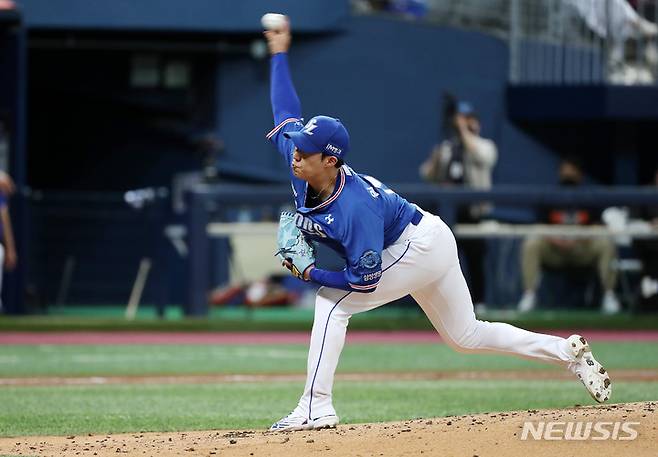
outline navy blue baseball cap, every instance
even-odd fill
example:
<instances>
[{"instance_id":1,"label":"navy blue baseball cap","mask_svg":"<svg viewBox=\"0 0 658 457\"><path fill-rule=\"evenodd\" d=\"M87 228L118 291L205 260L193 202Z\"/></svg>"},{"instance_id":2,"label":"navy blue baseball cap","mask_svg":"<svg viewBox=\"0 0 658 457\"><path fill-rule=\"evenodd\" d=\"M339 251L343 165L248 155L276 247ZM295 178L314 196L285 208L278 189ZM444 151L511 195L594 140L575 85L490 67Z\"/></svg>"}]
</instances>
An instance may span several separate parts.
<instances>
[{"instance_id":1,"label":"navy blue baseball cap","mask_svg":"<svg viewBox=\"0 0 658 457\"><path fill-rule=\"evenodd\" d=\"M291 139L297 148L304 153L323 153L334 156L340 159L344 159L349 149L349 135L346 129L339 119L320 115L312 118L308 122L301 130L294 132L288 132L284 133L285 137Z\"/></svg>"}]
</instances>

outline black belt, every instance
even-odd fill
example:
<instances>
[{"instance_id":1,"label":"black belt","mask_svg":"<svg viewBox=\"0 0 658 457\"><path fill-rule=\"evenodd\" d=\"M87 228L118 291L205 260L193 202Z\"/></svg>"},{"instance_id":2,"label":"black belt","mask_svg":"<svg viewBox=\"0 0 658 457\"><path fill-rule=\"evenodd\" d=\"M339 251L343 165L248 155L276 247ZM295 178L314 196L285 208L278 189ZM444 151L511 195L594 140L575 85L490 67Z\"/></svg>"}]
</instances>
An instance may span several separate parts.
<instances>
[{"instance_id":1,"label":"black belt","mask_svg":"<svg viewBox=\"0 0 658 457\"><path fill-rule=\"evenodd\" d=\"M423 217L423 213L416 209L416 210L411 220L411 223L416 226L419 224Z\"/></svg>"}]
</instances>

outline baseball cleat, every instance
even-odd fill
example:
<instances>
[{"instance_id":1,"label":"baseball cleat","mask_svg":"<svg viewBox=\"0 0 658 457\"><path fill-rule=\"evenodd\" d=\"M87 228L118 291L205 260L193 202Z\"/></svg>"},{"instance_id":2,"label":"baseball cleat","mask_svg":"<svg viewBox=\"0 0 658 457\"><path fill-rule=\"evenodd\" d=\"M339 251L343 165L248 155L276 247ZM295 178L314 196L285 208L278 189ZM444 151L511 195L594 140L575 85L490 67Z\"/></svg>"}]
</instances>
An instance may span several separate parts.
<instances>
[{"instance_id":1,"label":"baseball cleat","mask_svg":"<svg viewBox=\"0 0 658 457\"><path fill-rule=\"evenodd\" d=\"M334 428L338 425L339 421L338 416L334 415L328 415L317 418L311 422L312 425L312 429L316 429Z\"/></svg>"},{"instance_id":2,"label":"baseball cleat","mask_svg":"<svg viewBox=\"0 0 658 457\"><path fill-rule=\"evenodd\" d=\"M571 371L575 373L584 385L589 393L595 401L602 403L608 400L611 396L612 387L610 378L607 371L593 356L588 343L585 338L579 335L573 335L568 338L569 345L575 360L570 366Z\"/></svg>"},{"instance_id":3,"label":"baseball cleat","mask_svg":"<svg viewBox=\"0 0 658 457\"><path fill-rule=\"evenodd\" d=\"M335 428L339 422L338 416L334 415L329 415L311 420L304 416L294 411L287 416L276 422L270 427L269 431L273 431L277 432L282 431L293 431L330 428Z\"/></svg>"}]
</instances>

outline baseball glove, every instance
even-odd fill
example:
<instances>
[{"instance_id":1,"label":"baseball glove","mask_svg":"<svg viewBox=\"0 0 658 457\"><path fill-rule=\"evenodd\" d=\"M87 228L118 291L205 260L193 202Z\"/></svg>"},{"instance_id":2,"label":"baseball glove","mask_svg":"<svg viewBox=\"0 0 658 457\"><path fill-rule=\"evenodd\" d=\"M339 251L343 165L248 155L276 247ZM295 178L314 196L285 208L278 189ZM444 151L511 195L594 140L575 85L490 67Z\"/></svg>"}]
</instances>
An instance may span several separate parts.
<instances>
[{"instance_id":1,"label":"baseball glove","mask_svg":"<svg viewBox=\"0 0 658 457\"><path fill-rule=\"evenodd\" d=\"M304 280L303 275L304 271L311 265L315 263L315 247L306 239L304 235L294 223L295 213L289 212L283 212L280 217L277 239L277 243L279 248L275 255L280 257L283 261L287 260L290 264L289 268L294 276L300 279Z\"/></svg>"}]
</instances>

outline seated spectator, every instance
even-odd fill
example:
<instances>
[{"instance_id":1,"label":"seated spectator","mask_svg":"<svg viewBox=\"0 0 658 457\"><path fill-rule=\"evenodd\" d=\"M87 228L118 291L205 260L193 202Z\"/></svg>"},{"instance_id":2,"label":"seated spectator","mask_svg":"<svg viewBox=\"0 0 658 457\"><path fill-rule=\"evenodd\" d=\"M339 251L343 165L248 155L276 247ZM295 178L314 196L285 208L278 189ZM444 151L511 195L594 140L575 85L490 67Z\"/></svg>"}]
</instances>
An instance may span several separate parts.
<instances>
[{"instance_id":1,"label":"seated spectator","mask_svg":"<svg viewBox=\"0 0 658 457\"><path fill-rule=\"evenodd\" d=\"M604 292L601 308L605 314L614 314L620 311L620 305L614 293L616 278L614 263L616 259L616 249L612 240L604 237L586 238L543 237L528 237L522 245L521 263L524 289L525 291L518 305L518 312L526 312L534 309L536 305L536 291L538 287L541 267L546 266L558 269L568 267L596 267ZM581 208L552 208L546 212L543 222L550 224L585 225L593 223L599 217L592 210ZM562 161L559 168L559 178L561 186L580 186L584 178L578 160L569 158Z\"/></svg>"},{"instance_id":2,"label":"seated spectator","mask_svg":"<svg viewBox=\"0 0 658 457\"><path fill-rule=\"evenodd\" d=\"M471 104L463 101L457 102L447 96L444 117L448 122L444 134L449 138L434 146L428 158L420 167L420 174L423 179L441 185L453 185L464 186L476 189L490 189L492 182L492 171L497 159L497 148L493 141L480 136L481 127L479 119ZM458 239L458 247L467 265L469 287L474 305L483 305L485 297L484 264L485 242L481 239ZM490 205L480 203L458 210L458 223L478 223L492 211Z\"/></svg>"},{"instance_id":3,"label":"seated spectator","mask_svg":"<svg viewBox=\"0 0 658 457\"><path fill-rule=\"evenodd\" d=\"M10 271L14 269L17 262L17 258L13 234L6 195L1 190L0 192L0 251L0 266L3 266L5 271ZM2 289L2 272L0 272L0 294ZM7 189L13 189L13 182L11 182L11 178L9 178L11 185ZM0 297L0 313L2 310L2 301ZM0 181L4 181L4 176L0 179ZM6 182L2 184L4 189Z\"/></svg>"},{"instance_id":4,"label":"seated spectator","mask_svg":"<svg viewBox=\"0 0 658 457\"><path fill-rule=\"evenodd\" d=\"M653 82L653 77L650 71L656 64L653 54L656 49L652 43L658 35L658 25L640 16L626 0L610 0L606 1L594 0L562 0L584 21L591 31L601 38L607 40L609 76L610 82L617 84L625 84L648 83ZM647 40L650 45L645 48L645 66L638 68L641 58L636 55L634 59L630 59L626 56L625 44L628 39L641 40Z\"/></svg>"},{"instance_id":5,"label":"seated spectator","mask_svg":"<svg viewBox=\"0 0 658 457\"><path fill-rule=\"evenodd\" d=\"M658 310L658 239L654 238L650 238L644 239L640 238L633 241L633 246L636 253L642 264L642 279L640 285L640 304L642 308ZM640 212L639 217L649 222L655 230L658 230L658 206L653 205L642 208ZM658 192L658 169L656 169L652 184Z\"/></svg>"},{"instance_id":6,"label":"seated spectator","mask_svg":"<svg viewBox=\"0 0 658 457\"><path fill-rule=\"evenodd\" d=\"M608 38L608 33L612 34L613 42L622 41L634 36L653 38L658 35L658 25L640 16L626 0L611 0L607 2L602 2L598 0L565 0L565 3L573 8L593 32L603 38Z\"/></svg>"}]
</instances>

